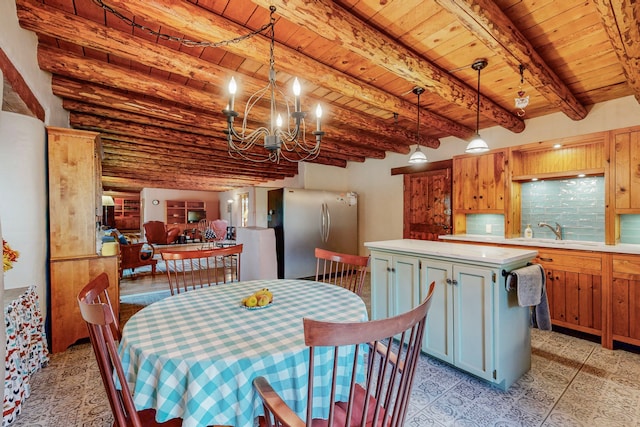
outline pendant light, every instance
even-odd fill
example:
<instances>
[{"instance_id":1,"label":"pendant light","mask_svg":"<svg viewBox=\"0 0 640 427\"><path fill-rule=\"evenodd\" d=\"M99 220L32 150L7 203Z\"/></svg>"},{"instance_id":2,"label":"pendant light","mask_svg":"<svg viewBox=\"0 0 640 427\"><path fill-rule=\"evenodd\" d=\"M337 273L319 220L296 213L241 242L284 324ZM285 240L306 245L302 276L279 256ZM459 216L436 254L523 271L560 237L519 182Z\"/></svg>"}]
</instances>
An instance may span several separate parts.
<instances>
[{"instance_id":1,"label":"pendant light","mask_svg":"<svg viewBox=\"0 0 640 427\"><path fill-rule=\"evenodd\" d=\"M417 95L417 128L416 137L417 145L415 151L411 155L408 162L412 164L426 163L428 161L426 156L420 148L419 138L420 138L419 132L420 128L420 95L424 92L424 88L419 87L415 87L412 92Z\"/></svg>"},{"instance_id":2,"label":"pendant light","mask_svg":"<svg viewBox=\"0 0 640 427\"><path fill-rule=\"evenodd\" d=\"M485 152L490 150L486 142L480 137L479 130L480 106L480 76L481 70L485 68L488 63L486 59L477 59L471 66L473 69L478 71L477 88L477 103L476 126L476 134L472 140L471 140L466 148L465 153L480 153Z\"/></svg>"}]
</instances>

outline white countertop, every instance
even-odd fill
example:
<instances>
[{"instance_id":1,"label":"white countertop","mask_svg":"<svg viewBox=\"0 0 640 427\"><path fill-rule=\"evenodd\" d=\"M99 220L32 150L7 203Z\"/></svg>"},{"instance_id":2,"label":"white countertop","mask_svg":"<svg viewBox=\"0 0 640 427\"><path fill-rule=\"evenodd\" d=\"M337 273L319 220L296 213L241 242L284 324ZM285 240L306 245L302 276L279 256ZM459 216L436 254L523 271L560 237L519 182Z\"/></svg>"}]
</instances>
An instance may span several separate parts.
<instances>
[{"instance_id":1,"label":"white countertop","mask_svg":"<svg viewBox=\"0 0 640 427\"><path fill-rule=\"evenodd\" d=\"M630 244L607 245L600 242L569 240L559 240L534 238L530 239L520 238L513 238L509 239L499 236L462 234L460 235L443 235L438 237L442 240L459 241L479 243L502 244L563 249L581 250L602 252L606 252L628 254L640 254L640 245Z\"/></svg>"},{"instance_id":2,"label":"white countertop","mask_svg":"<svg viewBox=\"0 0 640 427\"><path fill-rule=\"evenodd\" d=\"M390 251L401 253L422 255L477 262L500 265L520 261L529 261L536 257L537 251L531 250L479 245L462 245L454 243L409 239L402 239L398 240L394 240L371 242L364 242L366 248Z\"/></svg>"}]
</instances>

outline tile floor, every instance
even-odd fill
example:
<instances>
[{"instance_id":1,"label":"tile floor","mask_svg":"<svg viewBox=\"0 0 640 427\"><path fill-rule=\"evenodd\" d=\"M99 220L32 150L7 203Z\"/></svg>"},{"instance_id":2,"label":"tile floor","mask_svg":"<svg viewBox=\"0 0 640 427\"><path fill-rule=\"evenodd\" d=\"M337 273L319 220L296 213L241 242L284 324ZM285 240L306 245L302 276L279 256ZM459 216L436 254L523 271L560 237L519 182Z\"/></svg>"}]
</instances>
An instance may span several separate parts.
<instances>
[{"instance_id":1,"label":"tile floor","mask_svg":"<svg viewBox=\"0 0 640 427\"><path fill-rule=\"evenodd\" d=\"M426 355L422 356L416 376L406 426L415 427L438 426L529 426L640 427L640 352L604 349L597 343L555 332L536 331L532 330L532 368L507 391L503 391ZM23 412L13 427L26 427L111 426L111 415L90 346L82 343L52 357L50 365L32 378L32 396L25 401ZM132 302L142 307L161 295L169 295L163 284L151 287L151 281L143 277L123 282L123 294L135 294L143 288L147 291L165 291L123 299L130 302L122 306L121 317L127 318L140 307L131 307Z\"/></svg>"}]
</instances>

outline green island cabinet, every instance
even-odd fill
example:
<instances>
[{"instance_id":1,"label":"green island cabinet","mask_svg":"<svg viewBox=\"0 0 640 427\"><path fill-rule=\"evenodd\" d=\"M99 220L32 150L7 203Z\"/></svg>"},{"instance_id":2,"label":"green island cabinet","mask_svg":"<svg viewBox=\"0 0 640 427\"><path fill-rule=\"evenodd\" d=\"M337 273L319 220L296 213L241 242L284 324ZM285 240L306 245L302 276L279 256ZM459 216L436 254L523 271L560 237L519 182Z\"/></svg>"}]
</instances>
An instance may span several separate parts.
<instances>
[{"instance_id":1,"label":"green island cabinet","mask_svg":"<svg viewBox=\"0 0 640 427\"><path fill-rule=\"evenodd\" d=\"M538 251L530 250L407 239L364 243L371 253L371 319L380 319L403 313L416 306L425 298L430 283L435 281L436 286L427 319L422 351L471 374L488 381L505 390L531 368L530 308L518 306L516 291L506 292L506 273L525 266L536 257Z\"/></svg>"}]
</instances>

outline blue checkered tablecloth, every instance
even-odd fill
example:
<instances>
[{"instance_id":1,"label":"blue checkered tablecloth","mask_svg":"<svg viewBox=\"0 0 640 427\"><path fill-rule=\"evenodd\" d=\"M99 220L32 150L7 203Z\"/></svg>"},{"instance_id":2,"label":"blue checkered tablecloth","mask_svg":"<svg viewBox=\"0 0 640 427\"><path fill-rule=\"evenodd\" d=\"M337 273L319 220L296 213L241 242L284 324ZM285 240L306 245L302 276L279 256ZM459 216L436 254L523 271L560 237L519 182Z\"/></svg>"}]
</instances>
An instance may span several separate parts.
<instances>
[{"instance_id":1,"label":"blue checkered tablecloth","mask_svg":"<svg viewBox=\"0 0 640 427\"><path fill-rule=\"evenodd\" d=\"M183 418L183 426L229 425L238 427L253 426L256 417L263 414L262 401L252 387L253 378L264 375L288 404L304 419L306 408L308 365L308 350L304 343L302 317L335 321L367 321L366 306L359 296L338 286L304 280L256 280L224 284L173 296L150 305L134 315L125 325L119 350L123 366L138 409L155 408L158 422L177 417ZM241 299L265 287L273 292L274 300L266 309L249 310L240 305ZM316 375L321 377L314 379L315 406L324 407L321 401L331 393L321 373L331 369L316 361ZM347 397L346 387L337 394L339 400ZM349 375L345 374L345 387L349 381ZM320 417L328 414L313 414Z\"/></svg>"}]
</instances>

